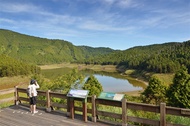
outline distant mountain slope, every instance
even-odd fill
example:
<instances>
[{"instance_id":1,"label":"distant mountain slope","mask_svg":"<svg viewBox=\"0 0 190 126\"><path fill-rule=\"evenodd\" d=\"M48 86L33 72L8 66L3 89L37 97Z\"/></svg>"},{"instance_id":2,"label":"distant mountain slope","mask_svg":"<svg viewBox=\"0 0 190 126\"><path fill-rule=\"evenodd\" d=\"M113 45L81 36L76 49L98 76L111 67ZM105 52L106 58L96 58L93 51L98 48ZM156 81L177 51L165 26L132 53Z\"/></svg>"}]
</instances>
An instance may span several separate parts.
<instances>
[{"instance_id":1,"label":"distant mountain slope","mask_svg":"<svg viewBox=\"0 0 190 126\"><path fill-rule=\"evenodd\" d=\"M127 69L135 69L163 73L172 73L179 69L183 64L188 68L190 73L190 40L185 42L171 42L167 43L150 45L146 46L140 46L121 51L122 50L115 50L108 48L101 47L97 48L94 48L86 46L76 46L71 43L67 41L61 40L54 40L36 37L25 35L15 32L7 30L0 29L0 54L4 54L26 62L38 64L50 64L67 62L76 63L95 64L110 65L108 64L114 65L123 66Z\"/></svg>"},{"instance_id":2,"label":"distant mountain slope","mask_svg":"<svg viewBox=\"0 0 190 126\"><path fill-rule=\"evenodd\" d=\"M67 41L61 40L54 40L36 37L26 35L11 31L2 29L0 29L0 54L5 54L12 57L19 59L26 62L29 62L37 64L49 64L67 62L75 62L79 60L81 61L87 58L92 57L99 55L107 54L114 51L115 50L113 50L109 48L94 48L86 46L75 46L71 43Z\"/></svg>"},{"instance_id":3,"label":"distant mountain slope","mask_svg":"<svg viewBox=\"0 0 190 126\"><path fill-rule=\"evenodd\" d=\"M103 56L93 59L93 61L87 61L87 63L90 62L94 62L101 61L100 64L114 64L120 66L125 66L126 69L136 69L154 72L165 73L172 73L178 70L183 65L184 65L188 68L190 73L190 39L189 41L183 42L174 42L159 44L150 45L146 46L141 46L135 47L122 51L112 53L105 56Z\"/></svg>"}]
</instances>

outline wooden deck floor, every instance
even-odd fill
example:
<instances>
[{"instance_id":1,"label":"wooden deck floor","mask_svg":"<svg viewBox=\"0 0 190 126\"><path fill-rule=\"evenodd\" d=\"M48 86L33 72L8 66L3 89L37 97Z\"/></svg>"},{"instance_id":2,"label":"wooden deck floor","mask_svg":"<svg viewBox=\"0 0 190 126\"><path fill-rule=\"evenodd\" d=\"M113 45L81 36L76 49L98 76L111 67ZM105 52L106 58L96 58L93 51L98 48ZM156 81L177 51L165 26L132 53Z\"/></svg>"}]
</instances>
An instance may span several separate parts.
<instances>
[{"instance_id":1,"label":"wooden deck floor","mask_svg":"<svg viewBox=\"0 0 190 126\"><path fill-rule=\"evenodd\" d=\"M91 121L85 122L81 119L80 118L80 117L73 120L67 117L66 114L62 113L55 112L48 113L44 110L42 109L38 109L39 112L36 114L32 114L29 112L29 108L25 106L20 106L11 106L6 108L0 109L0 126L111 126L115 124L104 123L102 122L97 122L95 123Z\"/></svg>"}]
</instances>

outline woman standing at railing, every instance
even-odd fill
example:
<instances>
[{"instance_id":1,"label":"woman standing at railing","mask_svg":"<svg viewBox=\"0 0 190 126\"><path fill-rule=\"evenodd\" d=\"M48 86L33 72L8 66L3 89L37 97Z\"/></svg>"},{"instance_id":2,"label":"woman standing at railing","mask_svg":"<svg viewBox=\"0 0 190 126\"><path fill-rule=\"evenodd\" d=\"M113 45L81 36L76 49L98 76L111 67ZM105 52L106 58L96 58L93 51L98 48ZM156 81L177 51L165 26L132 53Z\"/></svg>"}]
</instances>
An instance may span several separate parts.
<instances>
[{"instance_id":1,"label":"woman standing at railing","mask_svg":"<svg viewBox=\"0 0 190 126\"><path fill-rule=\"evenodd\" d=\"M39 88L39 86L37 82L37 81L32 79L30 82L30 85L28 86L30 101L30 109L31 113L35 113L34 114L39 112L37 111L36 110L37 96L37 90L35 89Z\"/></svg>"}]
</instances>

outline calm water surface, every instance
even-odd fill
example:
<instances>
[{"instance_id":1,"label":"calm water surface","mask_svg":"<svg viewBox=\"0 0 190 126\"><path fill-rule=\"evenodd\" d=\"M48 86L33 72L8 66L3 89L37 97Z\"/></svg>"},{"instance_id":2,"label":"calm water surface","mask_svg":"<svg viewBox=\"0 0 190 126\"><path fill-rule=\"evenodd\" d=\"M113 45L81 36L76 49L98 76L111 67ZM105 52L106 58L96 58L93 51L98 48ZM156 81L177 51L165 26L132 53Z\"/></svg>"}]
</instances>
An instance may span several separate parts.
<instances>
[{"instance_id":1,"label":"calm water surface","mask_svg":"<svg viewBox=\"0 0 190 126\"><path fill-rule=\"evenodd\" d=\"M106 92L125 92L139 90L140 90L144 88L140 86L134 86L133 84L129 83L130 82L126 79L120 79L109 76L94 74L94 75L102 85L103 86L103 90Z\"/></svg>"},{"instance_id":2,"label":"calm water surface","mask_svg":"<svg viewBox=\"0 0 190 126\"><path fill-rule=\"evenodd\" d=\"M103 87L104 92L124 92L135 91L140 90L146 87L147 86L143 83L134 79L128 78L122 76L118 73L114 73L100 72L87 71L83 71L82 73L87 76L90 76L88 75L93 74L102 85ZM55 78L64 74L68 73L71 69L65 68L57 68L59 69L43 70L42 69L42 74L46 77L48 78L55 79Z\"/></svg>"}]
</instances>

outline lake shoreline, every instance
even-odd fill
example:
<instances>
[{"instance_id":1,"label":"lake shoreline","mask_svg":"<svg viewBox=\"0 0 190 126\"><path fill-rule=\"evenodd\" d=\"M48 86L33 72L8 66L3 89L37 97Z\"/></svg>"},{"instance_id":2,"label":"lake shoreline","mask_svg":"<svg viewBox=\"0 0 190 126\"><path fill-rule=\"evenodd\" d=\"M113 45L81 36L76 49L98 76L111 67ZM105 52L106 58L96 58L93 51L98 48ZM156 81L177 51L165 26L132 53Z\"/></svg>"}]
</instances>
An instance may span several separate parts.
<instances>
[{"instance_id":1,"label":"lake shoreline","mask_svg":"<svg viewBox=\"0 0 190 126\"><path fill-rule=\"evenodd\" d=\"M117 93L125 94L131 96L140 96L140 94L145 90L136 90L134 91L123 92L119 92Z\"/></svg>"},{"instance_id":2,"label":"lake shoreline","mask_svg":"<svg viewBox=\"0 0 190 126\"><path fill-rule=\"evenodd\" d=\"M76 68L80 70L89 69L94 71L98 71L111 72L118 72L118 69L117 70L115 65L88 65L82 64L78 64L62 63L64 64L59 64L45 65L39 66L42 70L51 69L55 69L67 67L70 68ZM122 73L120 75L127 77L128 76L132 78L145 84L146 85L148 85L148 82L144 80L143 77L137 77L134 75L129 75L131 74L126 75ZM123 71L124 70L119 70L119 71ZM139 79L141 78L142 78L143 79Z\"/></svg>"},{"instance_id":3,"label":"lake shoreline","mask_svg":"<svg viewBox=\"0 0 190 126\"><path fill-rule=\"evenodd\" d=\"M72 68L77 68L79 70L89 69L94 71L98 71L99 73L99 71L110 72L118 72L118 69L116 69L116 66L112 65L93 65L77 64L64 63L62 64L57 64L47 65L39 66L42 70L63 68L65 67ZM117 92L119 93L128 94L126 95L135 96L140 96L140 93L144 91L142 90L136 90L138 91L133 91L121 92ZM149 83L141 79L138 78L140 77L129 76L131 75L120 74L120 75L125 77L129 77L134 80L138 81L146 85L147 86L148 84ZM122 71L121 69L120 71Z\"/></svg>"}]
</instances>

